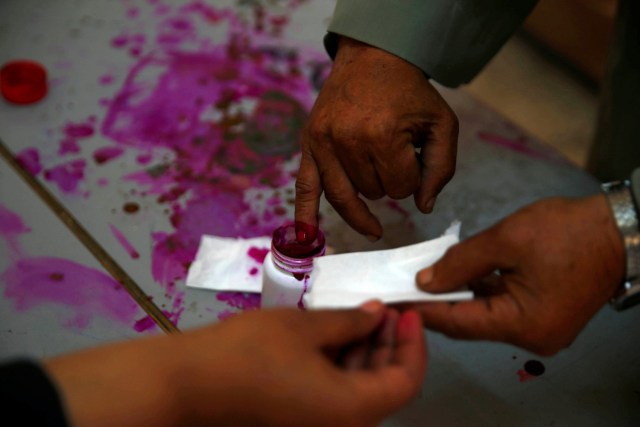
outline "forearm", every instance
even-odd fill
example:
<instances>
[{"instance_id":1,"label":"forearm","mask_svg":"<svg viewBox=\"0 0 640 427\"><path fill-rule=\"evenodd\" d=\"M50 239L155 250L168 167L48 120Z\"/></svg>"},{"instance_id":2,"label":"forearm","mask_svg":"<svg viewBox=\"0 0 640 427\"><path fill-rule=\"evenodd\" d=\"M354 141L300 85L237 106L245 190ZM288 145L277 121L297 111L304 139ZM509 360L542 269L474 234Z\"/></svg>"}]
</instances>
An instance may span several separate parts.
<instances>
[{"instance_id":1,"label":"forearm","mask_svg":"<svg viewBox=\"0 0 640 427\"><path fill-rule=\"evenodd\" d=\"M46 361L44 367L60 391L69 422L74 426L168 426L177 425L184 416L182 412L178 356L172 339L154 338L123 343L76 353Z\"/></svg>"}]
</instances>

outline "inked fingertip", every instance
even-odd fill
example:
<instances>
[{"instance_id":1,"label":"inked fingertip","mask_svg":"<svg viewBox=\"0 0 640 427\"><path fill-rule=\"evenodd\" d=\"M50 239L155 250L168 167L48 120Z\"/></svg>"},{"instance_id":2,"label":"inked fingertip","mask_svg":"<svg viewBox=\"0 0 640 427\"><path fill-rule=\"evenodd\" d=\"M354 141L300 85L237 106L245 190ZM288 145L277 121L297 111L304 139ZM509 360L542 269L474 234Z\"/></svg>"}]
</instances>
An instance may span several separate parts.
<instances>
[{"instance_id":1,"label":"inked fingertip","mask_svg":"<svg viewBox=\"0 0 640 427\"><path fill-rule=\"evenodd\" d=\"M310 224L300 221L295 221L294 227L295 225L296 238L297 242L303 244L310 244L316 239L318 231L318 226Z\"/></svg>"}]
</instances>

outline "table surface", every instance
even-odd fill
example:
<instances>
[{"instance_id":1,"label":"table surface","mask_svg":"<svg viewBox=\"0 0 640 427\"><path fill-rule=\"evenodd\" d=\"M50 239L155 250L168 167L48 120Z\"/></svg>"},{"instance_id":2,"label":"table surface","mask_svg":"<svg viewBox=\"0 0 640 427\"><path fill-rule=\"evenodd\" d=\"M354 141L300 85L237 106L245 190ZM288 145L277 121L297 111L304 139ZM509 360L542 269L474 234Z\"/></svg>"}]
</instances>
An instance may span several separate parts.
<instances>
[{"instance_id":1,"label":"table surface","mask_svg":"<svg viewBox=\"0 0 640 427\"><path fill-rule=\"evenodd\" d=\"M266 235L293 216L294 176L299 159L295 137L331 65L320 44L334 3L324 0L292 1L165 1L11 0L0 3L0 64L19 57L37 60L49 70L49 95L36 105L18 106L0 102L0 138L37 179L65 206L174 324L184 331L257 306L257 296L185 289L184 279L202 233L236 238ZM386 421L384 425L532 425L638 425L640 346L633 338L640 310L618 314L604 307L569 349L552 358L540 358L513 347L494 343L456 341L429 332L429 370L421 397ZM0 281L4 297L0 301L0 358L19 356L46 357L115 340L162 332L5 161L0 162ZM525 204L547 196L579 196L597 192L597 181L463 92L441 89L461 121L457 174L440 196L433 215L419 215L409 200L370 203L385 225L385 237L374 245L353 233L326 203L321 206L322 222L329 245L339 252L395 247L438 236L455 219L462 221L462 238L485 228ZM521 382L518 371L532 358L547 366L544 375Z\"/></svg>"}]
</instances>

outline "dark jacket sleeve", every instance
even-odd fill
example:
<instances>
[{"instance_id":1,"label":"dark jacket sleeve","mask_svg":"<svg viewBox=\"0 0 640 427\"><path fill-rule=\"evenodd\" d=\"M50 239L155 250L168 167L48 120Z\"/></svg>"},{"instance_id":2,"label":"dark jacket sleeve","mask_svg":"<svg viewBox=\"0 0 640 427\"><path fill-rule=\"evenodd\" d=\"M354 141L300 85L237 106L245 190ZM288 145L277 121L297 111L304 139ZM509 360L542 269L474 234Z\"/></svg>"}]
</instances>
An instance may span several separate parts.
<instances>
[{"instance_id":1,"label":"dark jacket sleeve","mask_svg":"<svg viewBox=\"0 0 640 427\"><path fill-rule=\"evenodd\" d=\"M454 87L470 81L495 54L520 25L536 4L537 0L338 0L325 40L325 46L331 57L335 55L338 35L343 35L380 48L398 56L419 67L429 76L443 85Z\"/></svg>"},{"instance_id":2,"label":"dark jacket sleeve","mask_svg":"<svg viewBox=\"0 0 640 427\"><path fill-rule=\"evenodd\" d=\"M55 387L41 367L37 363L27 360L18 360L7 363L0 364L0 412L4 421L13 420L14 425L55 427L68 426L61 400Z\"/></svg>"}]
</instances>

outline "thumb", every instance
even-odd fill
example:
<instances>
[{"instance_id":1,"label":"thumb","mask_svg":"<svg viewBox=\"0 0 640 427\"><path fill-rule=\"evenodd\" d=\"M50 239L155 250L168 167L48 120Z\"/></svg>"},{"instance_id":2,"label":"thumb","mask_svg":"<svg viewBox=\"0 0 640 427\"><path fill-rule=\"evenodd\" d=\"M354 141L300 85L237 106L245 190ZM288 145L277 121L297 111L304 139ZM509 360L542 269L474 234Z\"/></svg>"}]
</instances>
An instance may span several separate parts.
<instances>
[{"instance_id":1,"label":"thumb","mask_svg":"<svg viewBox=\"0 0 640 427\"><path fill-rule=\"evenodd\" d=\"M504 258L504 253L500 248L492 228L449 248L443 257L432 266L417 272L416 281L419 288L428 292L437 293L454 291L474 280L483 278L499 268L507 268Z\"/></svg>"}]
</instances>

